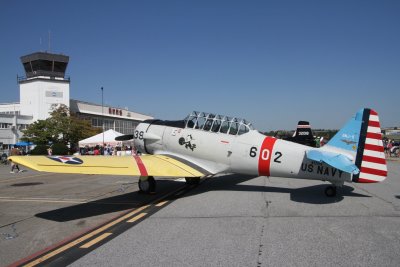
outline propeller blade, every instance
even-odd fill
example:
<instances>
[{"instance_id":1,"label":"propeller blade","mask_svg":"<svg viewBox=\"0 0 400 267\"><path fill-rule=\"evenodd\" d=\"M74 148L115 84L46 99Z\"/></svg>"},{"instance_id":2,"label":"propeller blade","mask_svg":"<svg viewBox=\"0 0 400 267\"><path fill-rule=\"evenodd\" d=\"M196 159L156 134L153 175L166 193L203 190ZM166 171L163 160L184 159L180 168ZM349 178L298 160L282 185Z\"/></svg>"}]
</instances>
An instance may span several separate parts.
<instances>
[{"instance_id":1,"label":"propeller blade","mask_svg":"<svg viewBox=\"0 0 400 267\"><path fill-rule=\"evenodd\" d=\"M116 137L115 140L118 141L124 141L133 139L133 134L127 134L129 135L124 135Z\"/></svg>"}]
</instances>

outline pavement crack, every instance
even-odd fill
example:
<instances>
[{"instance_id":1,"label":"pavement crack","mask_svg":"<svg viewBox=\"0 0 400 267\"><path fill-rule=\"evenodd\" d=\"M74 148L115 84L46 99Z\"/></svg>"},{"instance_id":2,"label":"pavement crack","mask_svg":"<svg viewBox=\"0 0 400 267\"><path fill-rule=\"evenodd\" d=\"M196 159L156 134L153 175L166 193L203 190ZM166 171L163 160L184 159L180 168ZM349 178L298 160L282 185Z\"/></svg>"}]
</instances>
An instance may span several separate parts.
<instances>
[{"instance_id":1,"label":"pavement crack","mask_svg":"<svg viewBox=\"0 0 400 267\"><path fill-rule=\"evenodd\" d=\"M18 223L34 218L34 216L31 216L26 218L13 222L3 225L0 226L0 229L14 224Z\"/></svg>"},{"instance_id":2,"label":"pavement crack","mask_svg":"<svg viewBox=\"0 0 400 267\"><path fill-rule=\"evenodd\" d=\"M17 232L15 225L15 223L14 223L12 224L11 225L11 233L1 233L1 234L4 238L6 240L14 239L18 237L20 235Z\"/></svg>"},{"instance_id":3,"label":"pavement crack","mask_svg":"<svg viewBox=\"0 0 400 267\"><path fill-rule=\"evenodd\" d=\"M9 226L11 227L11 233L9 232L2 232L0 233L3 237L3 239L8 240L14 239L18 237L19 235L17 232L16 224L30 219L34 217L31 217L33 216L29 217L13 222L0 226L0 230L1 229L5 228L4 229Z\"/></svg>"},{"instance_id":4,"label":"pavement crack","mask_svg":"<svg viewBox=\"0 0 400 267\"><path fill-rule=\"evenodd\" d=\"M261 267L262 263L261 257L263 252L263 246L262 242L264 234L264 229L265 225L263 225L261 229L261 232L259 238L259 246L257 258L257 267Z\"/></svg>"},{"instance_id":5,"label":"pavement crack","mask_svg":"<svg viewBox=\"0 0 400 267\"><path fill-rule=\"evenodd\" d=\"M268 210L270 203L271 205L271 200L270 202L267 198L267 194L266 192L262 192L262 195L265 203L264 216L265 218L269 217L269 208ZM269 178L268 177L264 177L263 182L264 183L263 186L266 187L267 185L267 178L269 181Z\"/></svg>"}]
</instances>

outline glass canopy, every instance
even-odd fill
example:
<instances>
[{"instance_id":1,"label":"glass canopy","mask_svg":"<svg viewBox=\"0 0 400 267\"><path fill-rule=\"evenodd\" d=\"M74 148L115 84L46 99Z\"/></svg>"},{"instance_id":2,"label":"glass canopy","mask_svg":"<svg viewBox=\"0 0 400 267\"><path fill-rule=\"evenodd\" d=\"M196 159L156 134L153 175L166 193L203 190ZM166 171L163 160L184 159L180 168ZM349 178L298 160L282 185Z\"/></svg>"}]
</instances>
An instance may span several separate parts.
<instances>
[{"instance_id":1,"label":"glass canopy","mask_svg":"<svg viewBox=\"0 0 400 267\"><path fill-rule=\"evenodd\" d=\"M240 135L248 132L254 129L251 123L244 119L209 113L204 112L192 111L185 119L185 128L192 128L202 130L204 131L217 132L233 135Z\"/></svg>"}]
</instances>

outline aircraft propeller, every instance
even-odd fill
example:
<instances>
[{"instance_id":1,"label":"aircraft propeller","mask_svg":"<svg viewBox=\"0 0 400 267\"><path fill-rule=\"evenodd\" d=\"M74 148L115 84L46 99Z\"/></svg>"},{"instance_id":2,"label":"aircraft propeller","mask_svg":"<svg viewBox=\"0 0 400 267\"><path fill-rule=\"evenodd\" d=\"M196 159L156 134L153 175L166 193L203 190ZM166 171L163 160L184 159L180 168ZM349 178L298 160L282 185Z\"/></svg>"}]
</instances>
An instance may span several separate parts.
<instances>
[{"instance_id":1,"label":"aircraft propeller","mask_svg":"<svg viewBox=\"0 0 400 267\"><path fill-rule=\"evenodd\" d=\"M118 141L125 141L133 139L133 134L127 134L129 135L124 135L116 137L115 140Z\"/></svg>"}]
</instances>

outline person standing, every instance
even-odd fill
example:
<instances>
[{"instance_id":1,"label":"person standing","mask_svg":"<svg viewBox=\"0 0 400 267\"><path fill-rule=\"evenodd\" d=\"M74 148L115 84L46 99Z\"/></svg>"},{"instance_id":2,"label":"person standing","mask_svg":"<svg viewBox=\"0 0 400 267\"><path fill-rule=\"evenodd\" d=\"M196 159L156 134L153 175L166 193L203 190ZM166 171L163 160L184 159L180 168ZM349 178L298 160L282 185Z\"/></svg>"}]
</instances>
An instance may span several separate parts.
<instances>
[{"instance_id":1,"label":"person standing","mask_svg":"<svg viewBox=\"0 0 400 267\"><path fill-rule=\"evenodd\" d=\"M387 147L388 152L388 156L391 157L391 154L393 146L393 141L389 139Z\"/></svg>"},{"instance_id":2,"label":"person standing","mask_svg":"<svg viewBox=\"0 0 400 267\"><path fill-rule=\"evenodd\" d=\"M17 169L19 173L20 171L21 173L21 171L18 164L15 163L11 161L11 169L10 173L15 173L14 170ZM11 150L10 155L12 156L16 156L20 155L20 152L18 148L17 147L13 147Z\"/></svg>"}]
</instances>

